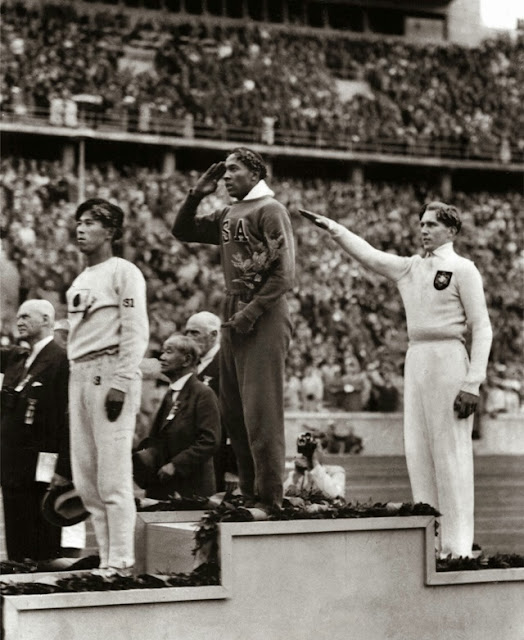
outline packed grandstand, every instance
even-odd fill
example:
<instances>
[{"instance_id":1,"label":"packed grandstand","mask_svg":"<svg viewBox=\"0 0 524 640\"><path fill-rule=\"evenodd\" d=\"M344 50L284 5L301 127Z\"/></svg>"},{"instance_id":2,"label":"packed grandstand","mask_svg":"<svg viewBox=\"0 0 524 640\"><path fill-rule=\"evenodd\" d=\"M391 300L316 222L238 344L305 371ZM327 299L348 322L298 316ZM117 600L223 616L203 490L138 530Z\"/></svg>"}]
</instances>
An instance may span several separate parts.
<instances>
[{"instance_id":1,"label":"packed grandstand","mask_svg":"<svg viewBox=\"0 0 524 640\"><path fill-rule=\"evenodd\" d=\"M53 105L59 113L62 101L68 101L73 113L53 115L55 123L75 123L88 111L95 122L123 123L131 131L171 133L183 132L186 125L203 137L232 138L232 134L257 141L276 138L288 144L341 148L395 149L402 152L460 157L523 160L524 154L523 86L524 38L503 36L482 42L478 47L468 48L446 42L422 45L396 40L359 38L339 32L310 31L297 33L259 23L219 23L186 18L171 22L162 11L149 12L147 18L123 10L115 12L82 13L69 3L28 6L10 1L2 3L2 113L49 115Z\"/></svg>"},{"instance_id":2,"label":"packed grandstand","mask_svg":"<svg viewBox=\"0 0 524 640\"><path fill-rule=\"evenodd\" d=\"M1 105L2 121L75 127L88 125L104 132L120 127L131 134L152 133L218 139L225 143L238 141L316 149L358 150L507 163L524 161L524 37L500 36L471 49L448 43L413 44L395 39L355 38L345 33L295 32L265 24L210 23L186 15L183 20L165 21L162 14L138 18L129 11L84 13L70 5L3 3L1 27L2 66ZM442 196L434 182L423 183L414 175L368 176L360 184L334 175L275 171L270 184L293 218L297 248L297 280L290 297L296 330L288 359L287 400L290 409L399 410L402 391L402 362L407 342L402 304L394 286L362 269L296 215L301 206L333 217L384 250L404 255L419 251L418 213L424 201ZM6 292L14 288L17 298L41 297L50 299L64 316L64 293L79 270L79 260L73 239L73 214L79 195L115 199L127 213L123 255L139 266L147 279L151 328L151 354L157 353L163 339L198 309L219 310L223 286L218 254L215 249L179 243L169 234L174 211L196 178L196 171L184 168L169 173L124 155L87 161L83 177L60 161L11 146L1 161L2 227L2 262ZM524 375L522 321L524 196L522 190L488 189L473 177L464 190L454 190L450 199L463 211L465 226L458 243L458 251L475 262L483 276L494 333L485 410L493 411L519 410ZM11 319L3 313L2 341L13 340ZM220 191L201 204L211 210L226 194Z\"/></svg>"}]
</instances>

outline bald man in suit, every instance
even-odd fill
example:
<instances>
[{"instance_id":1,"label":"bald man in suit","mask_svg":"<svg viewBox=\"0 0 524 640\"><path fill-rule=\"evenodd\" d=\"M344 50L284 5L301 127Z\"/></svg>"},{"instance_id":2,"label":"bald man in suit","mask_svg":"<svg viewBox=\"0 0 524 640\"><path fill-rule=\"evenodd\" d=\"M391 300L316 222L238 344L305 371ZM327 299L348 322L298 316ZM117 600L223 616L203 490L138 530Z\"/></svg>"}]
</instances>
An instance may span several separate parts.
<instances>
[{"instance_id":1,"label":"bald man in suit","mask_svg":"<svg viewBox=\"0 0 524 640\"><path fill-rule=\"evenodd\" d=\"M17 327L20 338L30 345L29 351L14 346L3 351L2 368L4 375L2 391L1 442L1 475L7 552L9 560L20 562L25 560L44 561L59 557L60 551L61 529L48 523L42 516L41 503L49 484L55 485L66 484L71 478L69 455L68 412L68 384L69 370L66 351L53 340L55 313L53 306L47 300L28 300L21 305L17 314Z\"/></svg>"}]
</instances>

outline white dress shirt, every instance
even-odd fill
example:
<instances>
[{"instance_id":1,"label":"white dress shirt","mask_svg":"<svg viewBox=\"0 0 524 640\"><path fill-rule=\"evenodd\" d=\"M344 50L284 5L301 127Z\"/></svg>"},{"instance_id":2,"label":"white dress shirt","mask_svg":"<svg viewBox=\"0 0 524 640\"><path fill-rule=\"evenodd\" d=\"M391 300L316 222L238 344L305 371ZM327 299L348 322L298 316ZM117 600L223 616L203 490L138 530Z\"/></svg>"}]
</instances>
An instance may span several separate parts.
<instances>
[{"instance_id":1,"label":"white dress shirt","mask_svg":"<svg viewBox=\"0 0 524 640\"><path fill-rule=\"evenodd\" d=\"M42 339L35 343L30 354L27 359L25 363L25 370L27 371L44 347L48 345L53 339L53 335L51 335Z\"/></svg>"},{"instance_id":2,"label":"white dress shirt","mask_svg":"<svg viewBox=\"0 0 524 640\"><path fill-rule=\"evenodd\" d=\"M189 372L191 373L186 374L170 384L169 387L172 391L172 401L173 405L166 420L172 420L176 412L176 402L178 397L180 393L184 387L187 381L193 374L193 372Z\"/></svg>"},{"instance_id":3,"label":"white dress shirt","mask_svg":"<svg viewBox=\"0 0 524 640\"><path fill-rule=\"evenodd\" d=\"M219 344L215 344L200 360L197 369L197 373L199 374L208 366L215 356L219 350L220 346Z\"/></svg>"}]
</instances>

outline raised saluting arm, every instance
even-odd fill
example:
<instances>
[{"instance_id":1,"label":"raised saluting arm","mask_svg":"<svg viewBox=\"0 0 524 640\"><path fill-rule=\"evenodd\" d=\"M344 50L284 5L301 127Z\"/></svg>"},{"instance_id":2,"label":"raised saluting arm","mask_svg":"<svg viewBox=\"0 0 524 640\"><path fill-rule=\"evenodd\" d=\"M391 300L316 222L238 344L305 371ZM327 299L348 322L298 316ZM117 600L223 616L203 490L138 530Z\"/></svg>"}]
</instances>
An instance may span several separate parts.
<instances>
[{"instance_id":1,"label":"raised saluting arm","mask_svg":"<svg viewBox=\"0 0 524 640\"><path fill-rule=\"evenodd\" d=\"M320 228L326 230L330 235L342 248L347 253L365 267L379 274L396 281L406 272L406 259L374 248L371 244L342 225L324 216L307 211L308 210L298 209L301 214Z\"/></svg>"}]
</instances>

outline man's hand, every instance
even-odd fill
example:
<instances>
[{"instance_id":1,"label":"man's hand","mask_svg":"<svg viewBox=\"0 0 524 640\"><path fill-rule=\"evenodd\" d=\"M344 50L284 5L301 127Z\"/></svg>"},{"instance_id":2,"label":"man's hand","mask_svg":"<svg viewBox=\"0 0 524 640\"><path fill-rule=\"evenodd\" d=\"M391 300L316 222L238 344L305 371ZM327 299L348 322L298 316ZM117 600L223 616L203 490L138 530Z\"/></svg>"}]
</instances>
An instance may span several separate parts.
<instances>
[{"instance_id":1,"label":"man's hand","mask_svg":"<svg viewBox=\"0 0 524 640\"><path fill-rule=\"evenodd\" d=\"M193 188L194 195L203 197L212 193L217 189L218 181L222 178L226 171L225 162L213 163L200 177Z\"/></svg>"},{"instance_id":2,"label":"man's hand","mask_svg":"<svg viewBox=\"0 0 524 640\"><path fill-rule=\"evenodd\" d=\"M107 417L110 422L115 422L118 418L121 412L124 403L125 395L123 391L113 388L108 391L105 401L105 406Z\"/></svg>"},{"instance_id":3,"label":"man's hand","mask_svg":"<svg viewBox=\"0 0 524 640\"><path fill-rule=\"evenodd\" d=\"M478 404L479 396L464 391L460 391L455 399L453 407L457 414L459 419L464 419L470 416L475 410Z\"/></svg>"},{"instance_id":4,"label":"man's hand","mask_svg":"<svg viewBox=\"0 0 524 640\"><path fill-rule=\"evenodd\" d=\"M227 327L232 329L241 334L248 334L252 332L254 328L254 324L253 321L240 311L234 314L228 321L222 323L222 327Z\"/></svg>"},{"instance_id":5,"label":"man's hand","mask_svg":"<svg viewBox=\"0 0 524 640\"><path fill-rule=\"evenodd\" d=\"M175 465L171 462L170 462L160 468L157 473L160 482L165 482L172 478L175 474Z\"/></svg>"},{"instance_id":6,"label":"man's hand","mask_svg":"<svg viewBox=\"0 0 524 640\"><path fill-rule=\"evenodd\" d=\"M299 209L299 213L304 217L312 222L317 226L325 230L329 230L329 224L330 220L324 216L302 209Z\"/></svg>"}]
</instances>

